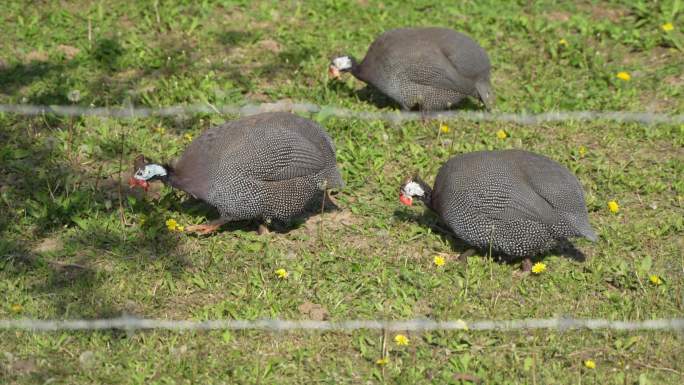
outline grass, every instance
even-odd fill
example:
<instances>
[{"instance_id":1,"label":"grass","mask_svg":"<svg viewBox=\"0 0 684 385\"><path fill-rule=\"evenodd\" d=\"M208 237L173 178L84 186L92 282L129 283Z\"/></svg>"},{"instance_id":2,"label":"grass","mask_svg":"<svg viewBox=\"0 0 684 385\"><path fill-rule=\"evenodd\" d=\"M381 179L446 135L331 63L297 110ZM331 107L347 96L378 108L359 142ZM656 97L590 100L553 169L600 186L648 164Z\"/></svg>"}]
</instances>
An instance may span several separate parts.
<instances>
[{"instance_id":1,"label":"grass","mask_svg":"<svg viewBox=\"0 0 684 385\"><path fill-rule=\"evenodd\" d=\"M0 318L98 318L130 314L149 317L188 319L277 317L287 319L308 318L299 305L320 304L333 320L367 318L499 319L568 316L622 320L681 317L684 307L684 126L603 122L570 122L522 126L508 123L449 121L450 133L441 133L438 122L393 124L313 115L334 137L346 188L337 195L341 211L313 217L285 233L256 236L254 223L233 224L215 236L198 237L167 231L164 222L171 217L183 225L203 222L212 212L183 194L163 187L146 197L120 188L120 161L128 173L134 155L142 152L156 159L170 159L180 153L192 135L232 117L205 115L125 120L0 114ZM12 0L3 6L0 48L0 103L161 106L182 103L245 103L286 99L375 111L374 95L353 79L328 83L326 73L329 57L346 52L361 58L372 39L386 29L408 25L444 25L468 33L483 45L491 56L498 111L617 110L684 113L681 2L580 2L576 4L475 2L332 1L280 3L264 1L40 2L31 6ZM409 346L396 346L393 333L387 336L389 364L379 366L384 339L380 332L320 333L213 332L191 333L151 332L37 333L0 330L0 382L11 384L94 383L176 384L187 383L473 383L475 377L488 384L556 383L681 384L684 356L682 335L671 332L408 332ZM598 243L576 242L587 261L570 260L557 251L541 257L548 269L540 275L521 275L517 264L501 264L482 254L456 261L465 245L436 230L437 218L418 209L399 206L396 192L402 177L416 171L431 182L439 166L454 153L503 148L523 148L548 155L572 169L585 187L591 222L601 237ZM614 214L606 208L609 200L617 200L621 210ZM446 256L444 267L434 266L434 255ZM274 271L284 267L290 275L280 280ZM616 78L619 71L630 72L629 82ZM660 275L663 284L652 285L648 276ZM660 29L666 21L675 25L673 32ZM585 368L584 360L596 361L596 369ZM501 129L510 135L502 140L495 134Z\"/></svg>"}]
</instances>

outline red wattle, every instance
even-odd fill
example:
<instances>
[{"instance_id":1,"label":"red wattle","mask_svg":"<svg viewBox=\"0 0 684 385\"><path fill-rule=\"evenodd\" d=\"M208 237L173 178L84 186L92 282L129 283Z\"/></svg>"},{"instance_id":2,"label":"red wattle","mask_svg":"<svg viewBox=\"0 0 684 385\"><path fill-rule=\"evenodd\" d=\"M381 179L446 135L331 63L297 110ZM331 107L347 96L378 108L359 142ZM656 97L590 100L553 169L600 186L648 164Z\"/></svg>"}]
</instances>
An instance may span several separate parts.
<instances>
[{"instance_id":1,"label":"red wattle","mask_svg":"<svg viewBox=\"0 0 684 385\"><path fill-rule=\"evenodd\" d=\"M149 183L148 182L144 180L140 180L133 177L132 176L129 180L129 187L134 189L137 185L145 190L143 191L147 191L149 187Z\"/></svg>"},{"instance_id":2,"label":"red wattle","mask_svg":"<svg viewBox=\"0 0 684 385\"><path fill-rule=\"evenodd\" d=\"M340 72L337 68L332 65L330 65L328 71L329 78L334 79L336 79L340 77Z\"/></svg>"},{"instance_id":3,"label":"red wattle","mask_svg":"<svg viewBox=\"0 0 684 385\"><path fill-rule=\"evenodd\" d=\"M412 198L405 195L401 193L399 198L401 203L407 206L411 206L412 204Z\"/></svg>"}]
</instances>

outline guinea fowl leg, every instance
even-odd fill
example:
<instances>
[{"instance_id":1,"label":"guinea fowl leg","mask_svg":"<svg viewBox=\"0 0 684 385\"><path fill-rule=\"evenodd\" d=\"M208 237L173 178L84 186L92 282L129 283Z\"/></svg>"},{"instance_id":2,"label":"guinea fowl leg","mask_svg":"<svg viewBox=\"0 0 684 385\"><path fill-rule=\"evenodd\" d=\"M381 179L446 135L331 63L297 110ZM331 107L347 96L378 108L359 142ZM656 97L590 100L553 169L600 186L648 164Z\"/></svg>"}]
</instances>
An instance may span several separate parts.
<instances>
[{"instance_id":1,"label":"guinea fowl leg","mask_svg":"<svg viewBox=\"0 0 684 385\"><path fill-rule=\"evenodd\" d=\"M334 204L335 202L333 200L332 196L330 194L329 190L326 189L324 193L324 205L326 201L331 203Z\"/></svg>"},{"instance_id":2,"label":"guinea fowl leg","mask_svg":"<svg viewBox=\"0 0 684 385\"><path fill-rule=\"evenodd\" d=\"M259 225L257 231L258 234L261 235L269 234L270 232L266 224L262 223L260 224Z\"/></svg>"},{"instance_id":3,"label":"guinea fowl leg","mask_svg":"<svg viewBox=\"0 0 684 385\"><path fill-rule=\"evenodd\" d=\"M468 257L469 257L475 254L476 252L476 250L471 248L472 249L468 249L459 255L457 258L460 262L467 262Z\"/></svg>"},{"instance_id":4,"label":"guinea fowl leg","mask_svg":"<svg viewBox=\"0 0 684 385\"><path fill-rule=\"evenodd\" d=\"M188 226L185 231L204 235L209 234L218 230L221 226L229 221L229 219L223 218L219 218L219 219L208 222L204 224Z\"/></svg>"},{"instance_id":5,"label":"guinea fowl leg","mask_svg":"<svg viewBox=\"0 0 684 385\"><path fill-rule=\"evenodd\" d=\"M522 268L521 266L522 272L527 273L531 272L532 268L532 263L530 258L525 258L522 262Z\"/></svg>"},{"instance_id":6,"label":"guinea fowl leg","mask_svg":"<svg viewBox=\"0 0 684 385\"><path fill-rule=\"evenodd\" d=\"M339 209L339 205L337 203L336 199L330 194L330 190L326 190L323 199L325 200L324 201L322 205L322 210L320 211L323 211L327 209Z\"/></svg>"},{"instance_id":7,"label":"guinea fowl leg","mask_svg":"<svg viewBox=\"0 0 684 385\"><path fill-rule=\"evenodd\" d=\"M423 126L427 126L430 122L430 117L428 112L421 106L419 109L421 118L421 122Z\"/></svg>"}]
</instances>

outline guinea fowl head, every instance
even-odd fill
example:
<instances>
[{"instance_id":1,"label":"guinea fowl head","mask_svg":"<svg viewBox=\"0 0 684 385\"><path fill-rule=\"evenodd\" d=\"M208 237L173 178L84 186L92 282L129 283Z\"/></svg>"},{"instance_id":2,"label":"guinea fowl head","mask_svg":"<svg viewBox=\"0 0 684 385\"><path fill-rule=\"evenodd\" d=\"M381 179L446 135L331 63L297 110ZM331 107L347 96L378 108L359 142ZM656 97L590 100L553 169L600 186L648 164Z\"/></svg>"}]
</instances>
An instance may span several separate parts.
<instances>
[{"instance_id":1,"label":"guinea fowl head","mask_svg":"<svg viewBox=\"0 0 684 385\"><path fill-rule=\"evenodd\" d=\"M349 72L353 70L356 66L356 61L353 57L349 56L340 56L333 59L332 60L328 71L329 77L335 79L340 77L342 72Z\"/></svg>"},{"instance_id":2,"label":"guinea fowl head","mask_svg":"<svg viewBox=\"0 0 684 385\"><path fill-rule=\"evenodd\" d=\"M431 198L432 190L419 176L414 176L406 179L400 187L400 202L405 205L410 206L412 205L414 197L425 203L429 208L431 205Z\"/></svg>"},{"instance_id":3,"label":"guinea fowl head","mask_svg":"<svg viewBox=\"0 0 684 385\"><path fill-rule=\"evenodd\" d=\"M168 173L166 168L161 165L149 162L147 160L143 155L138 155L134 161L134 175L129 180L129 185L132 189L137 186L143 188L146 192L149 187L149 181L162 180L167 177Z\"/></svg>"}]
</instances>

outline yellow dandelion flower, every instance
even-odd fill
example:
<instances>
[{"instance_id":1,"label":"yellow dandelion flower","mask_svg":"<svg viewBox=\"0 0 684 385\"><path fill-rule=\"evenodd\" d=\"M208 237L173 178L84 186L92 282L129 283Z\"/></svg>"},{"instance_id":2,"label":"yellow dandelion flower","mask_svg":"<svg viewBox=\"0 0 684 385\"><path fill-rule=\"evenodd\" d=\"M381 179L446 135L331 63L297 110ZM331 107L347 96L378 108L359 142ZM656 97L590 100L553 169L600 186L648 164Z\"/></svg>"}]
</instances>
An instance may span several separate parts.
<instances>
[{"instance_id":1,"label":"yellow dandelion flower","mask_svg":"<svg viewBox=\"0 0 684 385\"><path fill-rule=\"evenodd\" d=\"M631 80L631 76L628 72L622 71L620 73L619 71L616 75L617 78L623 80L623 81L627 81Z\"/></svg>"},{"instance_id":2,"label":"yellow dandelion flower","mask_svg":"<svg viewBox=\"0 0 684 385\"><path fill-rule=\"evenodd\" d=\"M439 127L440 132L445 134L450 132L450 129L448 125L444 123L441 123Z\"/></svg>"},{"instance_id":3,"label":"yellow dandelion flower","mask_svg":"<svg viewBox=\"0 0 684 385\"><path fill-rule=\"evenodd\" d=\"M287 278L289 275L289 274L286 269L280 268L275 271L275 274L279 277L277 278L283 279Z\"/></svg>"},{"instance_id":4,"label":"yellow dandelion flower","mask_svg":"<svg viewBox=\"0 0 684 385\"><path fill-rule=\"evenodd\" d=\"M580 145L578 149L578 153L580 157L584 157L586 154L587 150L585 146L581 145Z\"/></svg>"},{"instance_id":5,"label":"yellow dandelion flower","mask_svg":"<svg viewBox=\"0 0 684 385\"><path fill-rule=\"evenodd\" d=\"M444 257L440 256L435 256L433 261L436 266L440 267L444 265L445 263L446 262Z\"/></svg>"},{"instance_id":6,"label":"yellow dandelion flower","mask_svg":"<svg viewBox=\"0 0 684 385\"><path fill-rule=\"evenodd\" d=\"M661 25L661 29L666 32L669 32L673 30L674 28L673 24L669 22L668 22Z\"/></svg>"},{"instance_id":7,"label":"yellow dandelion flower","mask_svg":"<svg viewBox=\"0 0 684 385\"><path fill-rule=\"evenodd\" d=\"M183 138L187 142L191 142L193 140L193 136L189 133L186 133Z\"/></svg>"},{"instance_id":8,"label":"yellow dandelion flower","mask_svg":"<svg viewBox=\"0 0 684 385\"><path fill-rule=\"evenodd\" d=\"M183 232L184 230L184 226L178 225L177 227L176 225L176 230L179 232Z\"/></svg>"},{"instance_id":9,"label":"yellow dandelion flower","mask_svg":"<svg viewBox=\"0 0 684 385\"><path fill-rule=\"evenodd\" d=\"M559 40L558 43L560 45L567 47L569 44L566 39L563 38Z\"/></svg>"},{"instance_id":10,"label":"yellow dandelion flower","mask_svg":"<svg viewBox=\"0 0 684 385\"><path fill-rule=\"evenodd\" d=\"M377 360L376 359L376 364L380 366L383 366L388 364L389 362L389 358L387 357L383 357L385 358L381 358Z\"/></svg>"},{"instance_id":11,"label":"yellow dandelion flower","mask_svg":"<svg viewBox=\"0 0 684 385\"><path fill-rule=\"evenodd\" d=\"M503 140L507 138L508 136L508 135L503 129L499 129L501 130L497 131L496 135L499 139Z\"/></svg>"},{"instance_id":12,"label":"yellow dandelion flower","mask_svg":"<svg viewBox=\"0 0 684 385\"><path fill-rule=\"evenodd\" d=\"M531 270L533 274L539 274L543 273L546 269L546 265L544 263L540 262L534 264Z\"/></svg>"},{"instance_id":13,"label":"yellow dandelion flower","mask_svg":"<svg viewBox=\"0 0 684 385\"><path fill-rule=\"evenodd\" d=\"M174 219L167 219L165 223L168 230L171 231L176 231L178 227L178 224L176 220Z\"/></svg>"},{"instance_id":14,"label":"yellow dandelion flower","mask_svg":"<svg viewBox=\"0 0 684 385\"><path fill-rule=\"evenodd\" d=\"M163 135L165 134L165 128L160 126L155 129L155 130L158 134Z\"/></svg>"},{"instance_id":15,"label":"yellow dandelion flower","mask_svg":"<svg viewBox=\"0 0 684 385\"><path fill-rule=\"evenodd\" d=\"M400 346L406 346L408 345L410 341L408 337L402 334L397 334L394 338L395 343Z\"/></svg>"},{"instance_id":16,"label":"yellow dandelion flower","mask_svg":"<svg viewBox=\"0 0 684 385\"><path fill-rule=\"evenodd\" d=\"M589 359L584 361L584 366L589 369L593 369L597 366L596 365L595 361Z\"/></svg>"},{"instance_id":17,"label":"yellow dandelion flower","mask_svg":"<svg viewBox=\"0 0 684 385\"><path fill-rule=\"evenodd\" d=\"M663 282L661 278L657 275L653 274L654 275L650 275L649 279L652 284L656 286L661 285Z\"/></svg>"},{"instance_id":18,"label":"yellow dandelion flower","mask_svg":"<svg viewBox=\"0 0 684 385\"><path fill-rule=\"evenodd\" d=\"M12 304L10 308L13 313L19 313L23 311L23 306L20 304Z\"/></svg>"},{"instance_id":19,"label":"yellow dandelion flower","mask_svg":"<svg viewBox=\"0 0 684 385\"><path fill-rule=\"evenodd\" d=\"M618 212L620 208L619 204L616 201L612 200L608 202L608 208L611 213L616 213Z\"/></svg>"}]
</instances>

